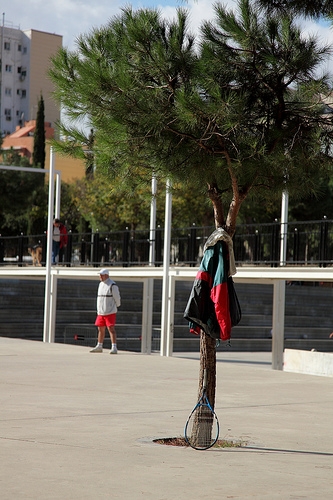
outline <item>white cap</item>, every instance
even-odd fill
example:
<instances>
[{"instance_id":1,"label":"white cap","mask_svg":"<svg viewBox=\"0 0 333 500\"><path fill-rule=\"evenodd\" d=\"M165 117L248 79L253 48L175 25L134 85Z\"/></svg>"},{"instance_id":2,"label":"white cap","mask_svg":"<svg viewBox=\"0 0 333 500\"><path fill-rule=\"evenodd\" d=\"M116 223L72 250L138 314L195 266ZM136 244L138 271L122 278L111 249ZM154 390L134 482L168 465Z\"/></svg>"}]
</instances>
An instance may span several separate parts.
<instances>
[{"instance_id":1,"label":"white cap","mask_svg":"<svg viewBox=\"0 0 333 500\"><path fill-rule=\"evenodd\" d=\"M108 269L104 268L100 270L98 274L103 275L109 275L109 273Z\"/></svg>"}]
</instances>

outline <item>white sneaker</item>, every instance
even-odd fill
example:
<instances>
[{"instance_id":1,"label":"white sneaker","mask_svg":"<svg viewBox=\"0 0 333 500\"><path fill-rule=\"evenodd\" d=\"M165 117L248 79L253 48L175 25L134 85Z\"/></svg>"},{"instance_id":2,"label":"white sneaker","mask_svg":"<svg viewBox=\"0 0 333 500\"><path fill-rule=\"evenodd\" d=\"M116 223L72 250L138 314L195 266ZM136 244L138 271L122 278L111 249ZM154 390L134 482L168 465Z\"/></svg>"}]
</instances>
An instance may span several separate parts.
<instances>
[{"instance_id":1,"label":"white sneaker","mask_svg":"<svg viewBox=\"0 0 333 500\"><path fill-rule=\"evenodd\" d=\"M118 350L117 352L117 348L113 347L110 352L110 354L117 354Z\"/></svg>"},{"instance_id":2,"label":"white sneaker","mask_svg":"<svg viewBox=\"0 0 333 500\"><path fill-rule=\"evenodd\" d=\"M99 346L98 346L94 347L94 348L90 350L90 352L95 353L101 353L103 352L103 348Z\"/></svg>"}]
</instances>

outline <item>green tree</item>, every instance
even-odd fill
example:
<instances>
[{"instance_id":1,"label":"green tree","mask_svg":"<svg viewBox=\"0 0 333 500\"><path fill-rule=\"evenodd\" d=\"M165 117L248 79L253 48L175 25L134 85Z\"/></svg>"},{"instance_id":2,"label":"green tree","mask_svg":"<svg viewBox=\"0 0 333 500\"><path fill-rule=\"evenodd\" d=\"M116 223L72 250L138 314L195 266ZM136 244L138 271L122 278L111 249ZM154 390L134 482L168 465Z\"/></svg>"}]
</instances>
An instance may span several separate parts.
<instances>
[{"instance_id":1,"label":"green tree","mask_svg":"<svg viewBox=\"0 0 333 500\"><path fill-rule=\"evenodd\" d=\"M307 16L319 17L322 16L328 16L332 17L333 13L333 6L331 0L272 0L259 0L259 4L270 11L276 11L281 13L290 12Z\"/></svg>"},{"instance_id":2,"label":"green tree","mask_svg":"<svg viewBox=\"0 0 333 500\"><path fill-rule=\"evenodd\" d=\"M260 193L264 199L286 188L299 196L315 191L317 174L330 168L331 117L323 114L322 97L330 92L326 77L318 78L314 74L330 50L313 37L304 37L289 15L264 14L255 2L240 0L238 13L226 10L221 4L215 4L215 22L205 22L202 28L199 50L195 47L195 38L189 33L187 12L179 8L176 20L169 22L162 19L158 11L124 9L121 15L113 18L108 25L79 37L76 51L62 49L54 59L50 75L56 87L56 95L73 121L73 126L61 128L67 138L66 151L78 155L88 140L74 121L86 118L95 132L95 165L122 178L123 184L131 191L136 182L149 181L153 172L160 178L170 177L173 181L186 182L189 178L200 192L204 186L213 206L215 225L226 229L230 235L234 235L239 208L251 193ZM204 364L213 375L208 380L208 394L211 401L215 401L215 340L204 336L201 346L201 380Z\"/></svg>"},{"instance_id":3,"label":"green tree","mask_svg":"<svg viewBox=\"0 0 333 500\"><path fill-rule=\"evenodd\" d=\"M37 166L43 169L45 168L45 125L44 102L42 94L38 102L38 106L36 120L36 125L34 135L33 158L33 165Z\"/></svg>"},{"instance_id":4,"label":"green tree","mask_svg":"<svg viewBox=\"0 0 333 500\"><path fill-rule=\"evenodd\" d=\"M1 234L4 236L16 236L21 234L40 235L43 233L46 227L47 195L47 191L45 187L40 188L40 179L44 175L27 172L0 170L0 220ZM15 165L20 166L17 162Z\"/></svg>"},{"instance_id":5,"label":"green tree","mask_svg":"<svg viewBox=\"0 0 333 500\"><path fill-rule=\"evenodd\" d=\"M144 229L149 227L149 205L150 201L148 187L146 186L137 189L133 194L118 187L115 188L106 175L102 172L97 171L93 178L87 178L77 181L73 187L72 192L73 199L78 211L89 224L92 229L101 231L99 232L124 230L127 225L131 229Z\"/></svg>"},{"instance_id":6,"label":"green tree","mask_svg":"<svg viewBox=\"0 0 333 500\"><path fill-rule=\"evenodd\" d=\"M304 38L289 17L260 16L259 11L246 0L241 0L240 18L217 4L215 24L205 22L200 57L194 51L194 40L186 31L187 16L179 9L177 22L169 24L161 19L156 11L147 10L135 12L127 8L106 27L79 38L77 52L62 49L54 60L50 75L57 87L57 94L70 118L87 117L94 125L96 146L95 153L96 165L122 175L123 183L131 189L136 181L151 178L152 171L183 181L190 177L202 187L206 185L214 206L218 225L226 225L228 231L233 234L240 206L251 190L273 192L283 189L286 174L288 178L288 189L297 192L314 190L319 161L322 168L327 166L328 152L323 147L327 138L329 118L322 115L321 96L329 91L324 77L315 79L314 73L329 51L328 47L320 47L314 38ZM74 138L64 146L78 152L77 141L83 138L79 129L62 127L65 136ZM220 200L229 198L228 214L225 218Z\"/></svg>"},{"instance_id":7,"label":"green tree","mask_svg":"<svg viewBox=\"0 0 333 500\"><path fill-rule=\"evenodd\" d=\"M46 227L46 215L47 207L46 203L47 197L47 193L45 185L45 174L39 174L36 178L36 182L34 188L30 194L29 192L30 203L26 215L28 222L28 234L40 234L44 232ZM32 159L34 167L44 169L45 167L45 115L44 100L41 93L38 103L36 121L36 125L34 133L33 155Z\"/></svg>"},{"instance_id":8,"label":"green tree","mask_svg":"<svg viewBox=\"0 0 333 500\"><path fill-rule=\"evenodd\" d=\"M119 186L119 182L111 182L108 176L103 172L97 171L93 178L87 178L79 180L66 188L66 196L62 191L62 208L68 219L75 228L79 225L76 217L80 216L89 223L90 228L98 228L100 232L105 231L121 231L128 227L132 229L146 230L150 224L151 185L142 184L134 190L129 191L123 186ZM172 215L172 224L174 228L185 228L193 225L202 226L209 226L213 225L211 204L208 202L206 193L196 190L194 195L194 189L190 183L176 183L172 189L173 198ZM165 194L164 183L159 183L156 200L157 204L157 225L164 226Z\"/></svg>"},{"instance_id":9,"label":"green tree","mask_svg":"<svg viewBox=\"0 0 333 500\"><path fill-rule=\"evenodd\" d=\"M17 150L16 152L12 146L9 150L6 150L2 152L3 160L3 164L9 166L21 166L22 157L19 154Z\"/></svg>"},{"instance_id":10,"label":"green tree","mask_svg":"<svg viewBox=\"0 0 333 500\"><path fill-rule=\"evenodd\" d=\"M30 172L10 171L3 171L1 174L0 197L0 218L2 234L11 235L25 234L34 235L41 235L45 231L46 225L47 199L47 192L45 186L45 176L41 173L35 174ZM42 95L38 104L37 118L34 138L33 161L35 166L39 168L45 168L45 139L44 116L44 103ZM12 166L30 167L29 160L25 157L21 157L18 152L11 148L10 150L2 153L5 165Z\"/></svg>"}]
</instances>

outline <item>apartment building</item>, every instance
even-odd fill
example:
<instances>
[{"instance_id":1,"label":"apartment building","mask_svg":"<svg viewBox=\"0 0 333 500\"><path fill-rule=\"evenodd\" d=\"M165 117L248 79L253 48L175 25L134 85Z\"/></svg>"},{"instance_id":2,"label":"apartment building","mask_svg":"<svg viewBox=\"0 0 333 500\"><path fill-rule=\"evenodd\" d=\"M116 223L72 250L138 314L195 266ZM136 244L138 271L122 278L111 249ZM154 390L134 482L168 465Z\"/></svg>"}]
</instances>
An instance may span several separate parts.
<instances>
[{"instance_id":1,"label":"apartment building","mask_svg":"<svg viewBox=\"0 0 333 500\"><path fill-rule=\"evenodd\" d=\"M8 26L4 23L0 30L1 51L0 56L1 60L0 83L0 129L2 137L14 132L18 126L24 126L25 122L36 119L38 103L42 92L45 109L45 121L50 123L53 128L60 117L60 107L53 99L52 94L54 87L47 74L51 56L55 54L62 45L62 36L31 29L22 31L20 29Z\"/></svg>"}]
</instances>

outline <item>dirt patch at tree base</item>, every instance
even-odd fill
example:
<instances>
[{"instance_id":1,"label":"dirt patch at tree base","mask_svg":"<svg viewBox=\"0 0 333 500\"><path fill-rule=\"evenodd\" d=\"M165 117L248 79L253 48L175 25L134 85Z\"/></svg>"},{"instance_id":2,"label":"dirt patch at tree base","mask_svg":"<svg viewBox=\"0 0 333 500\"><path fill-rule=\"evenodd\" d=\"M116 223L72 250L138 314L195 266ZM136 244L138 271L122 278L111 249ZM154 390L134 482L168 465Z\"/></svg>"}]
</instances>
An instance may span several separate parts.
<instances>
[{"instance_id":1,"label":"dirt patch at tree base","mask_svg":"<svg viewBox=\"0 0 333 500\"><path fill-rule=\"evenodd\" d=\"M166 438L154 439L153 442L157 444L173 446L184 447L188 447L190 446L187 442L184 437L172 437L170 438ZM246 446L246 443L242 441L237 441L224 439L220 439L214 444L212 448L237 448Z\"/></svg>"}]
</instances>

